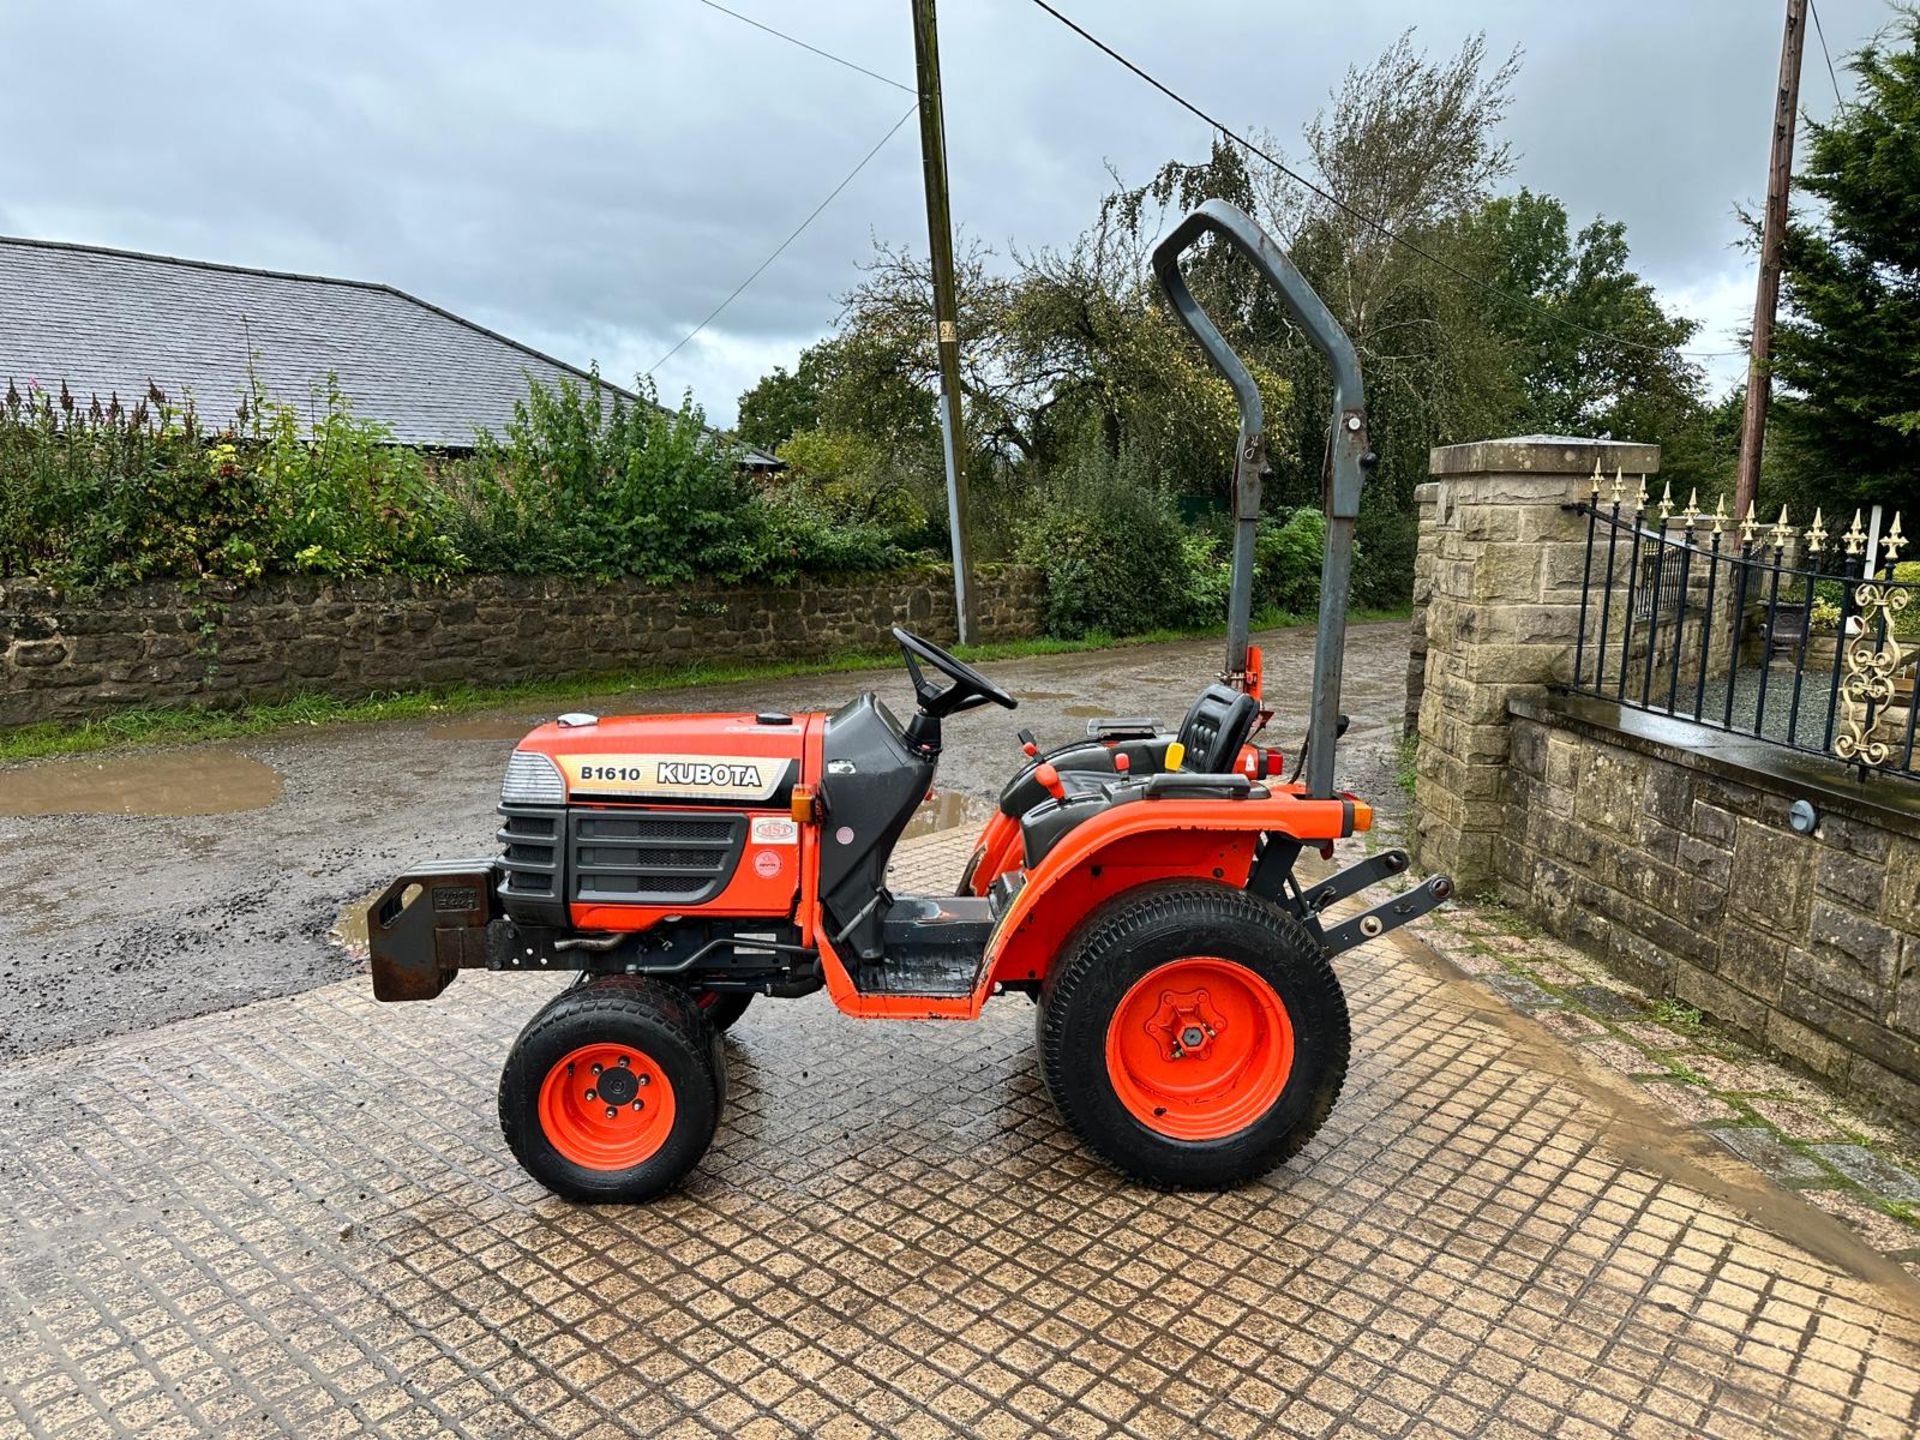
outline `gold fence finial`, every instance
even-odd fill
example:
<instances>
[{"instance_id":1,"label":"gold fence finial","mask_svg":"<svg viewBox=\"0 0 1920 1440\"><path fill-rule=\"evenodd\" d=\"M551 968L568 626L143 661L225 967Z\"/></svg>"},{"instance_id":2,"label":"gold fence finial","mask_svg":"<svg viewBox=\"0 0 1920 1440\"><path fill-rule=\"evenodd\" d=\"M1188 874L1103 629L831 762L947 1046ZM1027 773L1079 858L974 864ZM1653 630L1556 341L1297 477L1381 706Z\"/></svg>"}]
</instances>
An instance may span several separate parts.
<instances>
[{"instance_id":1,"label":"gold fence finial","mask_svg":"<svg viewBox=\"0 0 1920 1440\"><path fill-rule=\"evenodd\" d=\"M1726 498L1724 492L1717 499L1715 511L1713 517L1714 524L1712 533L1717 537L1724 532L1727 519L1726 508Z\"/></svg>"},{"instance_id":2,"label":"gold fence finial","mask_svg":"<svg viewBox=\"0 0 1920 1440\"><path fill-rule=\"evenodd\" d=\"M1824 526L1822 510L1817 506L1813 523L1805 533L1810 549L1815 552L1823 550L1829 533Z\"/></svg>"},{"instance_id":3,"label":"gold fence finial","mask_svg":"<svg viewBox=\"0 0 1920 1440\"><path fill-rule=\"evenodd\" d=\"M1671 483L1670 479L1665 482L1663 494L1659 507L1659 513L1663 526L1670 517L1673 511L1673 500Z\"/></svg>"},{"instance_id":4,"label":"gold fence finial","mask_svg":"<svg viewBox=\"0 0 1920 1440\"><path fill-rule=\"evenodd\" d=\"M1611 490L1611 501L1614 506L1618 506L1623 502L1624 488L1623 473L1620 467L1616 465L1616 471Z\"/></svg>"},{"instance_id":5,"label":"gold fence finial","mask_svg":"<svg viewBox=\"0 0 1920 1440\"><path fill-rule=\"evenodd\" d=\"M1776 550L1784 549L1791 537L1792 531L1787 506L1783 505L1779 519L1771 528L1771 538L1773 546Z\"/></svg>"},{"instance_id":6,"label":"gold fence finial","mask_svg":"<svg viewBox=\"0 0 1920 1440\"><path fill-rule=\"evenodd\" d=\"M1634 504L1636 515L1643 514L1647 507L1649 499L1647 485L1647 478L1643 473L1638 479L1637 493Z\"/></svg>"},{"instance_id":7,"label":"gold fence finial","mask_svg":"<svg viewBox=\"0 0 1920 1440\"><path fill-rule=\"evenodd\" d=\"M1602 468L1597 455L1591 485L1591 501L1597 505L1601 493L1603 481Z\"/></svg>"},{"instance_id":8,"label":"gold fence finial","mask_svg":"<svg viewBox=\"0 0 1920 1440\"><path fill-rule=\"evenodd\" d=\"M1698 506L1697 486L1692 488L1684 514L1684 521L1686 529L1690 532L1694 529L1701 517Z\"/></svg>"},{"instance_id":9,"label":"gold fence finial","mask_svg":"<svg viewBox=\"0 0 1920 1440\"><path fill-rule=\"evenodd\" d=\"M1900 514L1896 511L1889 529L1883 537L1883 547L1889 564L1896 563L1901 550L1905 548L1908 542L1902 531Z\"/></svg>"},{"instance_id":10,"label":"gold fence finial","mask_svg":"<svg viewBox=\"0 0 1920 1440\"><path fill-rule=\"evenodd\" d=\"M1857 508L1851 524L1843 537L1845 553L1849 556L1859 555L1865 546L1866 535L1862 526L1862 512Z\"/></svg>"},{"instance_id":11,"label":"gold fence finial","mask_svg":"<svg viewBox=\"0 0 1920 1440\"><path fill-rule=\"evenodd\" d=\"M1750 501L1749 510L1740 527L1740 531L1743 544L1752 544L1758 527L1757 516L1757 501Z\"/></svg>"}]
</instances>

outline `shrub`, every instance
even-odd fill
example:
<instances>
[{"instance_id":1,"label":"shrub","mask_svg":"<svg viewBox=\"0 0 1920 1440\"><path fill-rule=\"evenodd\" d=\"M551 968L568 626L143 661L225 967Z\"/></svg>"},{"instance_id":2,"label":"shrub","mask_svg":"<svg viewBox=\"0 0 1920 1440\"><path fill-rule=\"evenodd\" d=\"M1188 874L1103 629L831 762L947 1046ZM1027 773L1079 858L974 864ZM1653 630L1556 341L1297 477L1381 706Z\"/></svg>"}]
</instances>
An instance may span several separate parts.
<instances>
[{"instance_id":1,"label":"shrub","mask_svg":"<svg viewBox=\"0 0 1920 1440\"><path fill-rule=\"evenodd\" d=\"M10 381L0 405L0 576L31 576L67 586L127 585L161 577L254 579L260 574L271 546L272 516L258 473L242 453L238 437L230 430L210 436L203 432L190 403L177 410L157 388L126 409L116 397L81 406L63 385L57 397L30 383L24 394Z\"/></svg>"},{"instance_id":2,"label":"shrub","mask_svg":"<svg viewBox=\"0 0 1920 1440\"><path fill-rule=\"evenodd\" d=\"M1320 511L1303 506L1281 515L1263 516L1256 533L1255 550L1256 561L1255 602L1256 611L1278 611L1297 616L1309 615L1318 608L1326 523Z\"/></svg>"},{"instance_id":3,"label":"shrub","mask_svg":"<svg viewBox=\"0 0 1920 1440\"><path fill-rule=\"evenodd\" d=\"M1129 634L1184 622L1191 606L1183 529L1172 505L1157 492L1129 451L1116 459L1092 447L1064 466L1035 498L1018 550L1019 558L1043 569L1046 575L1045 630L1063 638L1081 638L1094 631Z\"/></svg>"},{"instance_id":4,"label":"shrub","mask_svg":"<svg viewBox=\"0 0 1920 1440\"><path fill-rule=\"evenodd\" d=\"M472 456L451 468L448 479L463 547L476 568L492 571L638 577L653 583L679 583L702 577L733 582L754 573L767 558L767 518L751 482L740 475L729 452L705 430L703 414L688 397L671 413L655 407L652 387L643 381L642 404L630 404L616 393L564 379L554 390L536 384L516 403L503 440L483 435Z\"/></svg>"}]
</instances>

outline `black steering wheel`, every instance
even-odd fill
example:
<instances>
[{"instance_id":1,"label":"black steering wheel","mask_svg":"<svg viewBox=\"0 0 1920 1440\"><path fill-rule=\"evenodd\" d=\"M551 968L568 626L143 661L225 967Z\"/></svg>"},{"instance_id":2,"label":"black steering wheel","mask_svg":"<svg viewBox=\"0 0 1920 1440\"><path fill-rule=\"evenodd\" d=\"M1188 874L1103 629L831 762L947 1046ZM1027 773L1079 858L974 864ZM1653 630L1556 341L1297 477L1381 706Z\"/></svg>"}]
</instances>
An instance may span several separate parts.
<instances>
[{"instance_id":1,"label":"black steering wheel","mask_svg":"<svg viewBox=\"0 0 1920 1440\"><path fill-rule=\"evenodd\" d=\"M921 712L936 719L971 709L990 701L1010 710L1017 708L1018 701L975 669L928 641L898 626L892 628L892 635L901 648ZM954 682L943 690L925 679L918 660L925 660Z\"/></svg>"}]
</instances>

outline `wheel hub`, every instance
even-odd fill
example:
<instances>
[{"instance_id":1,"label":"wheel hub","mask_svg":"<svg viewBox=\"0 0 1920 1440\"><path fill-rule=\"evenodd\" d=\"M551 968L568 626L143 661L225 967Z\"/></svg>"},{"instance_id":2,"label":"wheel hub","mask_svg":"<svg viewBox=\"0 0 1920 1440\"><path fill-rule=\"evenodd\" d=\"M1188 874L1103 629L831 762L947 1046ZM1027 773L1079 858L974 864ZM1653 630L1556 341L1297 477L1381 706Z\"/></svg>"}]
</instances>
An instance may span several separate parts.
<instances>
[{"instance_id":1,"label":"wheel hub","mask_svg":"<svg viewBox=\"0 0 1920 1440\"><path fill-rule=\"evenodd\" d=\"M1215 1040L1230 1023L1214 1005L1207 987L1187 991L1161 990L1158 1008L1143 1026L1163 1049L1169 1060L1206 1059L1211 1056Z\"/></svg>"},{"instance_id":2,"label":"wheel hub","mask_svg":"<svg viewBox=\"0 0 1920 1440\"><path fill-rule=\"evenodd\" d=\"M633 1101L638 1091L638 1080L630 1068L616 1068L603 1071L598 1082L599 1097L607 1104L615 1106L625 1106Z\"/></svg>"}]
</instances>

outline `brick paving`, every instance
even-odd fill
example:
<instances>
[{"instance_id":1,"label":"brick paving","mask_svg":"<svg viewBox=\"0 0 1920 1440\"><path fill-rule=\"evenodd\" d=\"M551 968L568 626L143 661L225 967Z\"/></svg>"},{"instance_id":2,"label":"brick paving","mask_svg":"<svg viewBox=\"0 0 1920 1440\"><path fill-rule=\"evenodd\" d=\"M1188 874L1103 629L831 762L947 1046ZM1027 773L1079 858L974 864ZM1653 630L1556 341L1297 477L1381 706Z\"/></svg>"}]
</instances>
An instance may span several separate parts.
<instances>
[{"instance_id":1,"label":"brick paving","mask_svg":"<svg viewBox=\"0 0 1920 1440\"><path fill-rule=\"evenodd\" d=\"M1920 1140L1908 1115L1905 1127L1878 1120L1775 1059L1764 1057L1675 1001L1658 1004L1568 945L1538 933L1523 916L1499 904L1468 902L1430 917L1418 927L1423 940L1458 967L1571 1043L1575 1053L1631 1080L1662 1109L1702 1126L1702 1133L1755 1165L1781 1186L1806 1192L1810 1201L1847 1220L1867 1243L1920 1278Z\"/></svg>"},{"instance_id":2,"label":"brick paving","mask_svg":"<svg viewBox=\"0 0 1920 1440\"><path fill-rule=\"evenodd\" d=\"M712 1152L686 1192L643 1209L583 1208L553 1200L515 1166L494 1123L494 1086L507 1043L555 979L466 975L433 1005L379 1007L360 980L10 1064L0 1079L0 1433L39 1436L1113 1435L1910 1437L1920 1423L1920 1286L1827 1215L1769 1184L1629 1086L1580 1067L1572 1047L1413 944L1376 942L1342 959L1356 1042L1347 1090L1322 1136L1271 1180L1228 1195L1161 1195L1128 1186L1081 1152L1057 1122L1037 1075L1028 1003L1001 999L978 1024L855 1024L817 998L756 1004L729 1040L729 1108ZM908 859L945 869L954 843L936 838Z\"/></svg>"}]
</instances>

